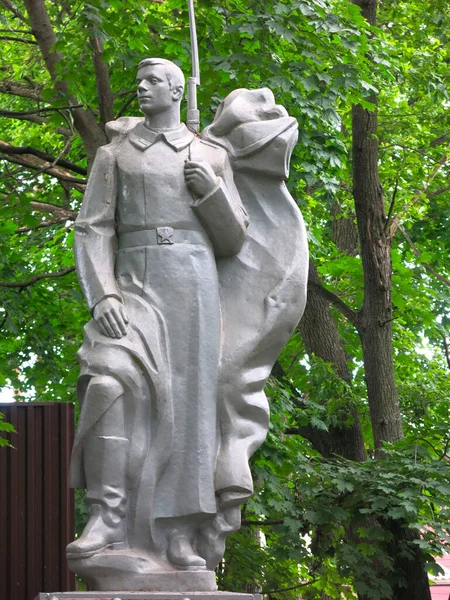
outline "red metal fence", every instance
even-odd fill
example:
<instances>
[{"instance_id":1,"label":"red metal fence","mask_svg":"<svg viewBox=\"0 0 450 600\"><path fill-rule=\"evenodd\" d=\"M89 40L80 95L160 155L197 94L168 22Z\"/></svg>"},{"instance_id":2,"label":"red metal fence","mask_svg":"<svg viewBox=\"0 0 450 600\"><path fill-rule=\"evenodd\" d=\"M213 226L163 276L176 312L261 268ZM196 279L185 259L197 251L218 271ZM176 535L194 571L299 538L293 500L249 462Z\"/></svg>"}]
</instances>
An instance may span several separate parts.
<instances>
[{"instance_id":1,"label":"red metal fence","mask_svg":"<svg viewBox=\"0 0 450 600\"><path fill-rule=\"evenodd\" d=\"M17 433L8 437L14 448L0 447L0 600L33 600L39 592L71 591L75 589L74 577L68 570L65 558L65 546L74 539L74 491L68 488L68 470L74 430L74 406L70 403L16 403L12 404L0 404L0 411L4 413L5 419L13 424Z\"/></svg>"}]
</instances>

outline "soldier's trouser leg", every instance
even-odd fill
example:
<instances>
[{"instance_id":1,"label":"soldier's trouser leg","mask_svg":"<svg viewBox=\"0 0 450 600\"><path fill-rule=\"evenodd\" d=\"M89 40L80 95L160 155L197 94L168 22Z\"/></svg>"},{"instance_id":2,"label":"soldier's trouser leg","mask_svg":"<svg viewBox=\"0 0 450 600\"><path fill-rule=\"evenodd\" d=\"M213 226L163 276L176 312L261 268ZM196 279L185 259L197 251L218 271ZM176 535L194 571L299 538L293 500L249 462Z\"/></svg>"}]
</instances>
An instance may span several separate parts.
<instances>
[{"instance_id":1,"label":"soldier's trouser leg","mask_svg":"<svg viewBox=\"0 0 450 600\"><path fill-rule=\"evenodd\" d=\"M85 558L108 549L117 549L126 547L126 512L127 508L126 485L129 441L125 436L125 425L123 388L117 380L108 376L96 376L89 382L84 402L105 402L111 404L86 437L83 449L83 458L90 518L81 536L67 547L68 558Z\"/></svg>"}]
</instances>

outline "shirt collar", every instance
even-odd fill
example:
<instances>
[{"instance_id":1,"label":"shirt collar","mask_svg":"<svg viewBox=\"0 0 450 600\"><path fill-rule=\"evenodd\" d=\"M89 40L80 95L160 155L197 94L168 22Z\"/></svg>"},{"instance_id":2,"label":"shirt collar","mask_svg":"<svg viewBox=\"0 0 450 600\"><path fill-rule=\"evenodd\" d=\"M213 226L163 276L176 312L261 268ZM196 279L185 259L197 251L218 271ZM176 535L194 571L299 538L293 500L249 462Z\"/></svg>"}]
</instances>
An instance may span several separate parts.
<instances>
[{"instance_id":1,"label":"shirt collar","mask_svg":"<svg viewBox=\"0 0 450 600\"><path fill-rule=\"evenodd\" d=\"M178 152L185 148L191 143L194 138L194 133L188 130L185 124L181 123L179 127L169 130L152 130L146 127L143 123L139 123L129 134L129 140L132 145L142 152L146 150L155 143L160 140L164 141L175 150Z\"/></svg>"}]
</instances>

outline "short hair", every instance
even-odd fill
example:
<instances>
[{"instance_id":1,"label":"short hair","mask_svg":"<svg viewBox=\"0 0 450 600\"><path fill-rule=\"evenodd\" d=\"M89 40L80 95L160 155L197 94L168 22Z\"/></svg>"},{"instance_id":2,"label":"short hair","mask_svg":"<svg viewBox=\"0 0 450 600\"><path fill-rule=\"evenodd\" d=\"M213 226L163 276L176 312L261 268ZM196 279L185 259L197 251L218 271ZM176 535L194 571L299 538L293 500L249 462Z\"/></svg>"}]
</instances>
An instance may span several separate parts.
<instances>
[{"instance_id":1,"label":"short hair","mask_svg":"<svg viewBox=\"0 0 450 600\"><path fill-rule=\"evenodd\" d=\"M181 86L184 92L185 83L185 79L184 75L182 71L176 64L171 61L167 59L161 58L147 58L138 63L138 71L142 68L149 65L163 65L165 69L166 76L169 83L170 89Z\"/></svg>"}]
</instances>

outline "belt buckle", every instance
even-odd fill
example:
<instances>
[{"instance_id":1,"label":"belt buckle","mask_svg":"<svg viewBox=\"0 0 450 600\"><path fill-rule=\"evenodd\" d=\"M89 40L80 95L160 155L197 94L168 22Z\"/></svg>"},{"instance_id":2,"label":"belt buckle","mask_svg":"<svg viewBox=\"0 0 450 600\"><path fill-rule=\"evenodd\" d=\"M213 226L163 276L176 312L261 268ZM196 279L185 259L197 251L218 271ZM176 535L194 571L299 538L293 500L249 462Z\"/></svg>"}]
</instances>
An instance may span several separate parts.
<instances>
[{"instance_id":1,"label":"belt buckle","mask_svg":"<svg viewBox=\"0 0 450 600\"><path fill-rule=\"evenodd\" d=\"M158 227L160 228L156 228L157 236L157 241L158 245L170 245L174 243L172 239L174 231L173 228L169 227Z\"/></svg>"}]
</instances>

